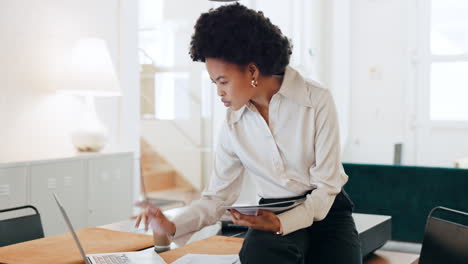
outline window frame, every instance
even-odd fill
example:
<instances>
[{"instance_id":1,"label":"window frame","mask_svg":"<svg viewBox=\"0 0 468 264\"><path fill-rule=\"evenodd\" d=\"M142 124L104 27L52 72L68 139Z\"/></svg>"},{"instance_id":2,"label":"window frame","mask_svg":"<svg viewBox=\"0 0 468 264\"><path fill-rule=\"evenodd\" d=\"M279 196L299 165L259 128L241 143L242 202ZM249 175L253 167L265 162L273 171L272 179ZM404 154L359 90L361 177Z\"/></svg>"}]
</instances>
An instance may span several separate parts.
<instances>
[{"instance_id":1,"label":"window frame","mask_svg":"<svg viewBox=\"0 0 468 264\"><path fill-rule=\"evenodd\" d=\"M434 1L420 0L416 0L416 7L418 11L417 18L416 48L414 62L417 65L416 70L416 95L418 99L416 114L416 125L420 126L438 128L468 128L468 120L433 120L430 115L431 111L431 86L430 82L431 78L431 67L433 63L448 62L468 62L468 54L448 55L436 55L431 53L431 32L432 2Z\"/></svg>"}]
</instances>

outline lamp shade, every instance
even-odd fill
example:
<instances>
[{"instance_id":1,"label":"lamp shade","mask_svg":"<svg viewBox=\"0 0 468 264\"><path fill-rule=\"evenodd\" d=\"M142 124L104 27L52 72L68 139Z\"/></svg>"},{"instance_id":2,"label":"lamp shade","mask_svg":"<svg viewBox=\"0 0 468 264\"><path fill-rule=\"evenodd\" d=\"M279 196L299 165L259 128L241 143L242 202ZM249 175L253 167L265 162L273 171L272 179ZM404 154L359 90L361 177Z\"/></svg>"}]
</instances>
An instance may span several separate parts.
<instances>
[{"instance_id":1,"label":"lamp shade","mask_svg":"<svg viewBox=\"0 0 468 264\"><path fill-rule=\"evenodd\" d=\"M66 85L63 86L61 92L78 95L105 96L117 96L121 95L120 87L110 55L105 41L97 38L85 38L79 40L72 50L72 55L69 67L67 73Z\"/></svg>"}]
</instances>

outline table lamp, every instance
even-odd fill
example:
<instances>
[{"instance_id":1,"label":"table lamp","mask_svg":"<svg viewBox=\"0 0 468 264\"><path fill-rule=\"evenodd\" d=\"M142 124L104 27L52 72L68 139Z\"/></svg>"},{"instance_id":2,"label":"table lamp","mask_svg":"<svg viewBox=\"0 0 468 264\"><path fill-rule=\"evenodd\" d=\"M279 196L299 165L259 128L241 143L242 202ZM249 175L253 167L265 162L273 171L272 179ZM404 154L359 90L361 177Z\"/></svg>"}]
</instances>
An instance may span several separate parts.
<instances>
[{"instance_id":1,"label":"table lamp","mask_svg":"<svg viewBox=\"0 0 468 264\"><path fill-rule=\"evenodd\" d=\"M99 119L96 113L94 101L94 97L99 96L120 96L121 94L119 83L111 59L108 49L104 40L96 38L85 38L79 40L72 50L72 54L70 66L67 72L68 76L67 85L61 89L62 93L81 96L85 96L85 109L75 130L71 132L72 143L79 151L92 152L100 151L105 145L108 139L108 132L106 128Z\"/></svg>"}]
</instances>

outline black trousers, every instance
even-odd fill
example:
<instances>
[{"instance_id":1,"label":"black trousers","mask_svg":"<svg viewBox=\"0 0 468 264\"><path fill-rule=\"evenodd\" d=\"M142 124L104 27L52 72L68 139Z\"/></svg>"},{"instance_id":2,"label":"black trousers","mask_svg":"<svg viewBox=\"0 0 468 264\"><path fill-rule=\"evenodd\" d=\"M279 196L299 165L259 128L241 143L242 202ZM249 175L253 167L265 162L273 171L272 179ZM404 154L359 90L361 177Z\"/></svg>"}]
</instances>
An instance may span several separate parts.
<instances>
[{"instance_id":1,"label":"black trousers","mask_svg":"<svg viewBox=\"0 0 468 264\"><path fill-rule=\"evenodd\" d=\"M352 215L353 204L344 190L335 198L335 201L326 218L321 221L315 222L309 227L294 232L284 236L269 232L262 231L254 229L249 229L247 233L241 250L239 256L242 264L294 264L362 264L362 259L359 238ZM282 199L261 199L260 204L296 199L300 197L297 197Z\"/></svg>"}]
</instances>

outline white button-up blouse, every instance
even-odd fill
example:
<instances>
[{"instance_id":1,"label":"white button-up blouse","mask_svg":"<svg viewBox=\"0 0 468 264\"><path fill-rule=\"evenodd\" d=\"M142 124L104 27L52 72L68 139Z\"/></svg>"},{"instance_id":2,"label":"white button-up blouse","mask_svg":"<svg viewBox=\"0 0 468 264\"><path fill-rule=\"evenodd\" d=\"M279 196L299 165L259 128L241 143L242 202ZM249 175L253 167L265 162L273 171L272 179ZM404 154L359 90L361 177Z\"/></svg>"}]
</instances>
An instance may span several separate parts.
<instances>
[{"instance_id":1,"label":"white button-up blouse","mask_svg":"<svg viewBox=\"0 0 468 264\"><path fill-rule=\"evenodd\" d=\"M213 173L208 187L203 191L201 199L194 202L172 220L176 226L175 237L198 230L207 225L214 224L225 212L223 206L232 205L237 199L241 190L243 177L251 177L256 186L258 196L265 198L286 198L305 194L315 184L318 188L308 195L306 201L300 206L278 215L281 223L284 235L309 226L325 218L333 203L336 196L348 179L342 167L337 112L331 93L317 84L306 80L293 68L287 67L280 89L271 99L269 107L269 124L267 124L254 105L250 103L235 111L228 109L226 119L223 125L216 150Z\"/></svg>"}]
</instances>

